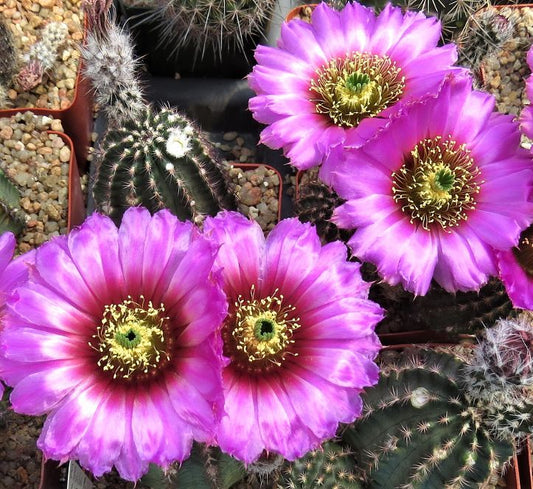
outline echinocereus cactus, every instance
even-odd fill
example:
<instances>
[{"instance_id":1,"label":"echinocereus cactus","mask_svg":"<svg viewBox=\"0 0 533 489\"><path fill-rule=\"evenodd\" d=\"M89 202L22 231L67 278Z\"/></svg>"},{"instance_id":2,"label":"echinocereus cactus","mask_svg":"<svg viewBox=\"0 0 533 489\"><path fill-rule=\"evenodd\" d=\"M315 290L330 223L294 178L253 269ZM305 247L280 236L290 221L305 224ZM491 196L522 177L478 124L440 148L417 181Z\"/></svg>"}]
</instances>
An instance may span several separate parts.
<instances>
[{"instance_id":1,"label":"echinocereus cactus","mask_svg":"<svg viewBox=\"0 0 533 489\"><path fill-rule=\"evenodd\" d=\"M221 373L222 351L217 335L228 308L226 297L211 277L217 247L190 222L182 222L165 209L152 216L145 208L128 209L119 229L108 217L94 213L68 236L60 236L44 244L30 255L32 280L19 285L15 294L8 296L0 333L0 378L13 388L9 399L15 412L31 415L48 415L37 444L47 458L62 460L76 459L98 477L115 466L123 479L136 481L147 471L151 462L166 468L175 461L181 462L189 457L193 441L211 442L222 408ZM0 271L5 262L0 238ZM5 287L0 279L0 291Z\"/></svg>"},{"instance_id":2,"label":"echinocereus cactus","mask_svg":"<svg viewBox=\"0 0 533 489\"><path fill-rule=\"evenodd\" d=\"M333 442L325 442L322 447L311 451L301 458L288 465L284 470L282 481L277 485L277 489L358 489L362 487L354 469L355 463L351 452L345 448Z\"/></svg>"},{"instance_id":3,"label":"echinocereus cactus","mask_svg":"<svg viewBox=\"0 0 533 489\"><path fill-rule=\"evenodd\" d=\"M418 12L405 12L388 4L377 16L373 10L354 1L338 11L323 3L314 8L310 23L295 19L283 24L278 47L258 46L255 52L257 62L248 78L250 86L258 95L250 99L249 107L257 121L269 125L261 132L261 142L273 148L282 148L286 156L297 169L307 169L327 161L334 162L329 156L335 147L358 146L374 136L403 105L430 93L436 93L447 74L465 71L453 65L457 58L456 45L437 46L441 31L439 22ZM331 181L327 173L320 178L330 185Z\"/></svg>"},{"instance_id":4,"label":"echinocereus cactus","mask_svg":"<svg viewBox=\"0 0 533 489\"><path fill-rule=\"evenodd\" d=\"M146 19L155 20L159 26L158 30L161 34L161 42L166 45L173 46L173 52L177 53L181 47L188 45L195 48L195 58L203 58L207 49L211 50L221 58L224 51L232 47L244 51L244 45L246 41L259 33L272 14L276 1L272 0L155 0L153 11Z\"/></svg>"},{"instance_id":5,"label":"echinocereus cactus","mask_svg":"<svg viewBox=\"0 0 533 489\"><path fill-rule=\"evenodd\" d=\"M365 472L366 487L394 489L436 488L443 489L480 487L507 464L520 442L533 426L533 400L530 394L533 387L533 362L532 349L533 331L530 318L521 317L517 320L502 320L492 329L486 330L486 336L472 352L463 352L458 355L427 350L405 351L398 360L388 365L382 364L382 374L378 385L366 392L363 397L365 405L362 418L345 431L344 439L354 450Z\"/></svg>"},{"instance_id":6,"label":"echinocereus cactus","mask_svg":"<svg viewBox=\"0 0 533 489\"><path fill-rule=\"evenodd\" d=\"M162 108L158 112L147 105L135 119L125 120L121 127L110 128L103 139L98 154L96 179L93 192L97 208L118 222L128 207L143 205L152 212L166 208L181 219L192 219L198 222L208 215L215 215L220 209L234 209L236 205L234 195L228 191L223 167L216 159L212 147L190 120L170 109Z\"/></svg>"},{"instance_id":7,"label":"echinocereus cactus","mask_svg":"<svg viewBox=\"0 0 533 489\"><path fill-rule=\"evenodd\" d=\"M448 292L476 291L497 273L497 252L509 249L518 243L520 230L530 225L533 218L533 205L529 198L533 175L532 160L527 151L520 147L519 127L510 116L493 112L495 100L490 94L472 89L472 79L466 75L446 79L437 96L413 105L402 115L392 120L376 139L359 148L346 149L335 165L333 188L347 202L335 210L332 219L339 227L356 230L348 243L355 257L375 264L381 277L391 285L399 284L416 295L426 295L433 279Z\"/></svg>"}]
</instances>

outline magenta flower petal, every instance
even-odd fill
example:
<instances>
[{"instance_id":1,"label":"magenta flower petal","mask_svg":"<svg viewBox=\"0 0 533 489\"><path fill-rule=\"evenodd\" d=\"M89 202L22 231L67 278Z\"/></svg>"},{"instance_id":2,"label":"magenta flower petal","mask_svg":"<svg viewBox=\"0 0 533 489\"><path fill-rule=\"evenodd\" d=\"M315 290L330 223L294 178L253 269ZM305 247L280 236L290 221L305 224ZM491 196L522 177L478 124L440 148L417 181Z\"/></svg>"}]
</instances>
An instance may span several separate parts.
<instances>
[{"instance_id":1,"label":"magenta flower petal","mask_svg":"<svg viewBox=\"0 0 533 489\"><path fill-rule=\"evenodd\" d=\"M260 46L256 50L256 65L248 78L250 86L258 95L250 100L249 107L257 121L269 125L261 132L261 142L274 148L283 148L285 154L298 169L305 169L324 163L333 148L341 144L358 146L375 136L376 132L387 125L390 117L418 98L436 93L447 74L466 71L452 64L458 59L455 45L437 46L441 31L440 22L434 18L426 18L422 13L402 12L401 8L388 5L377 17L371 9L351 1L340 12L322 2L312 10L311 23L295 19L283 24L277 48ZM328 173L321 177L329 184ZM336 161L330 160L330 168Z\"/></svg>"},{"instance_id":2,"label":"magenta flower petal","mask_svg":"<svg viewBox=\"0 0 533 489\"><path fill-rule=\"evenodd\" d=\"M377 138L358 148L347 149L333 175L333 187L346 202L334 211L332 221L342 228L356 229L349 242L352 252L362 260L374 263L382 277L392 285L399 284L418 295L426 294L433 278L449 292L477 290L496 272L496 252L516 246L521 231L533 221L533 204L530 199L533 182L533 163L527 152L519 147L519 128L509 117L493 113L494 98L486 93L472 90L470 77L462 76L448 76L437 96L429 97L411 106L408 112L394 117Z\"/></svg>"},{"instance_id":3,"label":"magenta flower petal","mask_svg":"<svg viewBox=\"0 0 533 489\"><path fill-rule=\"evenodd\" d=\"M497 254L497 260L500 277L504 284L508 295L511 300L514 307L533 310L533 250L532 246L533 242L533 225L522 231L517 247L502 251Z\"/></svg>"},{"instance_id":4,"label":"magenta flower petal","mask_svg":"<svg viewBox=\"0 0 533 489\"><path fill-rule=\"evenodd\" d=\"M533 101L533 75L530 75L526 80L526 84L525 88L527 97L531 104L526 105L522 110L519 117L520 125L522 131L529 139L533 139L533 108L530 101ZM533 71L533 46L529 48L527 55L527 62L531 71Z\"/></svg>"},{"instance_id":5,"label":"magenta flower petal","mask_svg":"<svg viewBox=\"0 0 533 489\"><path fill-rule=\"evenodd\" d=\"M335 434L339 422L355 419L361 413L360 390L377 382L377 368L373 361L381 346L373 328L383 318L383 311L368 299L369 284L362 281L358 263L346 262L346 247L338 241L322 247L314 228L295 219L282 220L265 239L257 224L236 213L225 212L205 221L204 230L220 247L216 260L230 305L229 314L222 329L223 351L229 362L223 372L224 412L217 434L217 440L222 450L248 463L257 459L263 450L278 453L289 459L297 458Z\"/></svg>"},{"instance_id":6,"label":"magenta flower petal","mask_svg":"<svg viewBox=\"0 0 533 489\"><path fill-rule=\"evenodd\" d=\"M98 476L116 467L123 478L134 481L147 471L149 462L166 466L176 460L181 461L188 457L193 440L212 441L223 404L221 370L223 362L221 339L216 335L227 313L227 303L213 268L217 248L190 223L183 223L166 210L151 216L145 209L132 208L125 213L119 230L108 217L94 214L68 236L56 238L36 249L30 278L18 285L6 304L5 326L0 335L0 369L6 382L13 387L11 398L15 411L35 415L48 414L38 445L46 457L61 460L75 459Z\"/></svg>"}]
</instances>

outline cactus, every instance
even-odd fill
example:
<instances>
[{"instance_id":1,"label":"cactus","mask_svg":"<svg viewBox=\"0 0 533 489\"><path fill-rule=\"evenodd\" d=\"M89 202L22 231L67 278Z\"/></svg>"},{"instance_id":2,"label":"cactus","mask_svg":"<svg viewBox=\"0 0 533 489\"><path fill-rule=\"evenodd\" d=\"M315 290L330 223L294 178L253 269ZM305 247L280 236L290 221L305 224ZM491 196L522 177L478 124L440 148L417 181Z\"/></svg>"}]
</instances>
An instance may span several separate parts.
<instances>
[{"instance_id":1,"label":"cactus","mask_svg":"<svg viewBox=\"0 0 533 489\"><path fill-rule=\"evenodd\" d=\"M424 329L442 332L452 336L459 334L475 334L485 327L493 325L496 321L513 313L512 303L506 293L505 288L499 279L493 278L477 292L458 292L454 294L450 294L437 285L433 285L425 296L414 297L411 293L405 291L399 286L391 286L385 283L377 283L373 285L370 293L372 300L376 301L389 312L386 317L378 326L377 331L381 333L386 332L396 332L407 329L412 330Z\"/></svg>"},{"instance_id":2,"label":"cactus","mask_svg":"<svg viewBox=\"0 0 533 489\"><path fill-rule=\"evenodd\" d=\"M0 18L0 87L4 87L4 91L11 83L18 70L18 54L14 42L12 33L9 27L6 23L3 18ZM0 104L2 101L0 98Z\"/></svg>"},{"instance_id":3,"label":"cactus","mask_svg":"<svg viewBox=\"0 0 533 489\"><path fill-rule=\"evenodd\" d=\"M84 76L91 81L95 94L95 101L107 117L108 121L111 125L119 125L125 120L134 119L140 115L145 107L142 90L138 80L137 71L139 67L139 61L134 58L134 48L129 34L116 25L114 21L114 12L110 10L110 0L86 0L84 8L88 21L88 32L85 45L81 49L81 55L84 62Z\"/></svg>"},{"instance_id":4,"label":"cactus","mask_svg":"<svg viewBox=\"0 0 533 489\"><path fill-rule=\"evenodd\" d=\"M10 181L4 173L0 169L0 234L10 231L17 235L25 228L25 221L24 216L20 208L20 200L21 196L19 191Z\"/></svg>"},{"instance_id":5,"label":"cactus","mask_svg":"<svg viewBox=\"0 0 533 489\"><path fill-rule=\"evenodd\" d=\"M172 467L164 472L161 468L152 464L149 471L141 480L141 484L152 489L173 489L184 488L207 489L229 489L246 477L246 471L242 463L222 452L217 448L194 443L190 457L183 462L180 467Z\"/></svg>"},{"instance_id":6,"label":"cactus","mask_svg":"<svg viewBox=\"0 0 533 489\"><path fill-rule=\"evenodd\" d=\"M340 229L333 223L329 220L332 216L333 210L344 202L329 186L317 180L306 183L300 186L299 193L295 200L294 210L297 217L303 222L309 222L316 226L317 233L324 244L336 240L347 241L353 233L353 230L348 230Z\"/></svg>"},{"instance_id":7,"label":"cactus","mask_svg":"<svg viewBox=\"0 0 533 489\"><path fill-rule=\"evenodd\" d=\"M503 16L495 7L487 7L468 18L468 21L458 37L459 56L457 64L468 67L480 78L478 73L483 59L495 53L507 41L513 37L515 26L515 21L510 17Z\"/></svg>"},{"instance_id":8,"label":"cactus","mask_svg":"<svg viewBox=\"0 0 533 489\"><path fill-rule=\"evenodd\" d=\"M310 452L303 457L288 465L284 472L283 480L278 484L277 489L313 489L319 487L325 489L360 489L361 487L359 480L354 471L355 461L349 451L341 446L333 442L327 442L320 448Z\"/></svg>"},{"instance_id":9,"label":"cactus","mask_svg":"<svg viewBox=\"0 0 533 489\"><path fill-rule=\"evenodd\" d=\"M59 56L59 48L66 42L68 33L68 28L66 24L62 22L49 22L42 30L41 39L31 46L28 53L24 56L25 64L17 76L17 81L23 90L30 90L40 83L44 74L52 70Z\"/></svg>"},{"instance_id":10,"label":"cactus","mask_svg":"<svg viewBox=\"0 0 533 489\"><path fill-rule=\"evenodd\" d=\"M487 415L486 423L498 438L507 440L520 439L530 433L533 422L533 400L530 395L533 388L533 312L523 312L516 318L499 321L495 327L486 330L485 335L475 352L474 357L464 368L463 387L470 402L482 405Z\"/></svg>"},{"instance_id":11,"label":"cactus","mask_svg":"<svg viewBox=\"0 0 533 489\"><path fill-rule=\"evenodd\" d=\"M199 223L205 215L215 215L220 209L234 209L236 205L234 195L228 192L223 169L216 160L208 142L187 118L170 109L155 110L147 106L137 119L125 121L122 127L109 129L102 142L98 158L96 178L93 193L98 208L119 222L124 211L130 206L143 205L153 212L166 207L181 219L192 219Z\"/></svg>"},{"instance_id":12,"label":"cactus","mask_svg":"<svg viewBox=\"0 0 533 489\"><path fill-rule=\"evenodd\" d=\"M531 347L533 332L530 317L516 321L500 320L493 329L487 331L485 337L472 352L452 354L421 349L405 352L398 361L383 366L379 384L364 394L364 415L344 432L343 440L354 449L364 471L368 489L382 488L393 489L425 489L480 488L506 466L520 442L533 426L533 400L529 394L533 385L533 364Z\"/></svg>"},{"instance_id":13,"label":"cactus","mask_svg":"<svg viewBox=\"0 0 533 489\"><path fill-rule=\"evenodd\" d=\"M221 60L223 51L233 47L244 53L244 45L246 41L259 33L261 29L272 13L275 5L275 0L156 0L156 6L151 14L139 22L155 20L159 26L157 30L161 32L161 44L173 46L173 53L177 54L180 48L187 45L195 48L195 59L204 57L206 50L211 49Z\"/></svg>"}]
</instances>

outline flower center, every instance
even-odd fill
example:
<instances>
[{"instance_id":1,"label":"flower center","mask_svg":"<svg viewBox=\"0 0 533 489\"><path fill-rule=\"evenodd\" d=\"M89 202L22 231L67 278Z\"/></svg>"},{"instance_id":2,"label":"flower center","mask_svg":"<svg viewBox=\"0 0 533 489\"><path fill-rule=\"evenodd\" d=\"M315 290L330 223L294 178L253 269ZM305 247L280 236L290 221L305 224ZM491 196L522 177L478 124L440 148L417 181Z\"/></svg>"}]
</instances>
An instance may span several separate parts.
<instances>
[{"instance_id":1,"label":"flower center","mask_svg":"<svg viewBox=\"0 0 533 489\"><path fill-rule=\"evenodd\" d=\"M533 225L524 230L521 234L518 245L517 247L513 248L513 252L516 259L519 264L528 276L533 278Z\"/></svg>"},{"instance_id":2,"label":"flower center","mask_svg":"<svg viewBox=\"0 0 533 489\"><path fill-rule=\"evenodd\" d=\"M284 303L283 295L279 294L277 290L271 295L260 299L255 299L255 286L251 287L250 299L245 299L240 294L234 304L234 311L230 313L223 329L224 354L231 359L232 367L251 373L262 373L281 366L287 354L295 355L290 348L293 343L293 332L300 327L299 318L293 317L294 307Z\"/></svg>"},{"instance_id":3,"label":"flower center","mask_svg":"<svg viewBox=\"0 0 533 489\"><path fill-rule=\"evenodd\" d=\"M402 211L410 217L410 222L421 225L423 229L428 230L435 225L439 225L444 230L450 227L458 226L460 222L467 219L468 212L476 207L475 195L479 193L480 187L478 183L480 170L474 166L474 161L465 145L458 145L454 140L443 140L440 136L432 139L425 139L419 142L405 159L402 167L392 174L393 187L392 185L393 198L400 206Z\"/></svg>"},{"instance_id":4,"label":"flower center","mask_svg":"<svg viewBox=\"0 0 533 489\"><path fill-rule=\"evenodd\" d=\"M101 324L93 338L98 341L97 346L90 345L101 354L97 363L103 371L112 373L114 379L119 378L130 380L138 380L148 375L153 375L170 360L169 352L171 344L167 323L169 318L164 315L165 309L162 303L159 308L155 308L151 301L145 301L144 297L140 295L140 303L134 302L130 296L120 304L105 305Z\"/></svg>"},{"instance_id":5,"label":"flower center","mask_svg":"<svg viewBox=\"0 0 533 489\"><path fill-rule=\"evenodd\" d=\"M328 115L335 125L346 127L353 127L359 124L362 119L376 115L399 100L405 89L405 77L401 76L401 71L389 57L356 52L349 56L336 58L317 70L315 78L311 80L310 90L312 94L311 101L315 103L316 113Z\"/></svg>"}]
</instances>

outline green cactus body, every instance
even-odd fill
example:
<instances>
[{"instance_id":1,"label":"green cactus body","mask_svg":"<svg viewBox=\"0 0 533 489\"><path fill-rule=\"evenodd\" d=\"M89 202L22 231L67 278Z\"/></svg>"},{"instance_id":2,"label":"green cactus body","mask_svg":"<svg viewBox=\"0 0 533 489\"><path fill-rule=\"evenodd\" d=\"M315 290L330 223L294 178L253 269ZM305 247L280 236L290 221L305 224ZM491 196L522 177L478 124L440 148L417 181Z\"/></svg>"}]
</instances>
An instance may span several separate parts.
<instances>
[{"instance_id":1,"label":"green cactus body","mask_svg":"<svg viewBox=\"0 0 533 489\"><path fill-rule=\"evenodd\" d=\"M513 312L512 304L500 280L493 278L477 292L458 292L452 295L436 285L424 296L415 297L398 286L393 287L383 283L373 285L371 292L372 299L380 303L388 312L387 316L378 326L378 332L398 332L407 328L411 330L424 329L445 332L451 335L464 334L474 334L486 327L493 325L496 321L509 315Z\"/></svg>"},{"instance_id":2,"label":"green cactus body","mask_svg":"<svg viewBox=\"0 0 533 489\"><path fill-rule=\"evenodd\" d=\"M383 373L377 386L367 391L364 396L364 416L344 433L344 439L354 450L365 470L368 489L450 489L479 488L507 463L513 453L513 440L504 440L494 437L486 425L483 408L469 402L461 388L463 363L452 355L422 350L403 363L390 368Z\"/></svg>"},{"instance_id":3,"label":"green cactus body","mask_svg":"<svg viewBox=\"0 0 533 489\"><path fill-rule=\"evenodd\" d=\"M25 227L25 221L20 206L20 192L10 181L0 169L0 234L8 231L12 232L16 235L20 233Z\"/></svg>"},{"instance_id":4,"label":"green cactus body","mask_svg":"<svg viewBox=\"0 0 533 489\"><path fill-rule=\"evenodd\" d=\"M283 481L279 484L277 489L314 489L318 487L325 489L360 489L361 485L354 471L355 462L350 452L336 443L331 442L327 442L320 448L310 452L303 457L290 464L285 470Z\"/></svg>"},{"instance_id":5,"label":"green cactus body","mask_svg":"<svg viewBox=\"0 0 533 489\"><path fill-rule=\"evenodd\" d=\"M127 208L138 205L146 206L152 213L166 207L179 218L198 221L207 215L215 215L220 209L235 209L235 197L228 192L222 167L218 164L207 142L187 118L169 109L162 109L157 112L147 106L137 119L125 121L122 127L109 129L102 143L93 193L97 207L118 222Z\"/></svg>"}]
</instances>

